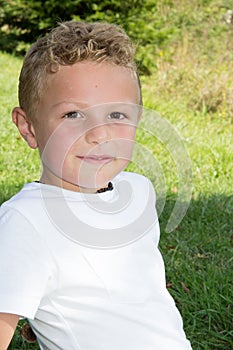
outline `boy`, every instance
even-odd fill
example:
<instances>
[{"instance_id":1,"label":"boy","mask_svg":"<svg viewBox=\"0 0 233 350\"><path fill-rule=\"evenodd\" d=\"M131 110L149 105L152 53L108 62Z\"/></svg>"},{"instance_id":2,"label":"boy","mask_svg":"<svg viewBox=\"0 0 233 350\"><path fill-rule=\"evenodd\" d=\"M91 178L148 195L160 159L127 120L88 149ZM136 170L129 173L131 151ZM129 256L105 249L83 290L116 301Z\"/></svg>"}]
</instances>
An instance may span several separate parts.
<instances>
[{"instance_id":1,"label":"boy","mask_svg":"<svg viewBox=\"0 0 233 350\"><path fill-rule=\"evenodd\" d=\"M71 22L62 23L47 36L40 39L32 46L25 58L20 77L19 88L20 107L13 108L12 117L21 134L31 148L38 148L42 165L41 181L25 185L23 189L1 207L0 216L1 231L0 238L0 350L7 349L20 316L28 318L41 349L108 350L124 349L131 350L185 350L192 349L183 332L181 317L166 289L163 262L157 247L159 238L159 228L154 206L154 194L151 183L145 177L122 171L131 159L136 128L141 114L141 91L134 61L134 49L126 34L113 24Z\"/></svg>"}]
</instances>

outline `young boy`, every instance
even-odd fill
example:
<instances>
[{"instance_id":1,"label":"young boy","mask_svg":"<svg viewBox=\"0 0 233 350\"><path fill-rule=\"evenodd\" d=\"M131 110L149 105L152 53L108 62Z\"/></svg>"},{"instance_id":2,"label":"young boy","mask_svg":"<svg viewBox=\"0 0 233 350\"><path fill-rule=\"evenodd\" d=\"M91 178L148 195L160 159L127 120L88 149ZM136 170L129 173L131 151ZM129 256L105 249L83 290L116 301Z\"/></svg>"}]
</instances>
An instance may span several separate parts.
<instances>
[{"instance_id":1,"label":"young boy","mask_svg":"<svg viewBox=\"0 0 233 350\"><path fill-rule=\"evenodd\" d=\"M166 289L163 261L158 249L159 231L153 188L150 182L143 176L122 171L127 165L132 155L135 133L142 110L141 92L134 59L134 49L127 35L119 28L113 25L97 23L64 22L35 43L26 55L20 76L19 89L19 106L12 111L13 120L22 136L31 148L38 148L42 165L42 174L39 181L25 185L21 191L1 206L0 214L0 350L7 349L20 317L28 318L41 349L84 350L187 350L192 348L183 331L181 318L173 300Z\"/></svg>"}]
</instances>

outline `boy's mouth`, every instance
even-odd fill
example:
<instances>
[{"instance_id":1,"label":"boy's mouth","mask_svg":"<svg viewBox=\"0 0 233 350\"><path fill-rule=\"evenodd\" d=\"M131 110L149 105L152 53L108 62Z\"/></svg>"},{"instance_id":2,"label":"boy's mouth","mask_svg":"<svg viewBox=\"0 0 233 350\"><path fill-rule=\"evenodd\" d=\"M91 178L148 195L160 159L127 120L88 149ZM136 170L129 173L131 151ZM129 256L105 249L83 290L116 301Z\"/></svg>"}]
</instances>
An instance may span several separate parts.
<instances>
[{"instance_id":1,"label":"boy's mouth","mask_svg":"<svg viewBox=\"0 0 233 350\"><path fill-rule=\"evenodd\" d=\"M89 155L87 156L77 156L80 160L91 164L105 164L109 163L115 159L114 157L107 155Z\"/></svg>"}]
</instances>

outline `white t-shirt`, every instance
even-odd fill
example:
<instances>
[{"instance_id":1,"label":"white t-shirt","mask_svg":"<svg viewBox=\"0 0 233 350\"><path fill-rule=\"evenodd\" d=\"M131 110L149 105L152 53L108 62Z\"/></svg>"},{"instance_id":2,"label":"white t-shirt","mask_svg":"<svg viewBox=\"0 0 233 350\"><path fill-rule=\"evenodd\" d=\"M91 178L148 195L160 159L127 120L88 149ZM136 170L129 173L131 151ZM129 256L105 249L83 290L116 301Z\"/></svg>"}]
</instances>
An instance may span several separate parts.
<instances>
[{"instance_id":1,"label":"white t-shirt","mask_svg":"<svg viewBox=\"0 0 233 350\"><path fill-rule=\"evenodd\" d=\"M28 318L42 350L159 350L190 350L191 346L183 331L182 320L173 300L166 289L164 265L158 248L159 234L159 227L155 209L155 198L152 184L143 176L131 173L123 172L113 180L114 191L97 194L86 194L69 191L53 186L36 183L26 184L20 192L1 206L0 213L0 312L12 313Z\"/></svg>"}]
</instances>

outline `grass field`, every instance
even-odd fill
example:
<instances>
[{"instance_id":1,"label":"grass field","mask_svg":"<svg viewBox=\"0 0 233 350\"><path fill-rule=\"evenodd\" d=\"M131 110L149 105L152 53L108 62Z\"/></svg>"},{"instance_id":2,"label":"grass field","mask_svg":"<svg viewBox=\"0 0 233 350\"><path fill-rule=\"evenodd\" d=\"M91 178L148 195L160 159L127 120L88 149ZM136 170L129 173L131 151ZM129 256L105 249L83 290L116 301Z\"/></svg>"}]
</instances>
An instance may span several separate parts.
<instances>
[{"instance_id":1,"label":"grass field","mask_svg":"<svg viewBox=\"0 0 233 350\"><path fill-rule=\"evenodd\" d=\"M178 137L190 158L192 177L189 181L189 188L193 188L188 211L180 224L171 232L166 232L166 226L179 194L180 189L185 178L180 179L179 175L182 170L178 168L168 144L157 137L156 123L148 124L145 118L138 131L137 143L141 148L149 151L149 158L159 165L165 185L160 189L155 169L144 159L137 160L130 165L128 169L145 173L161 191L165 199L165 206L160 215L161 231L160 247L164 257L166 267L168 288L175 299L183 317L185 331L195 350L233 350L233 315L232 308L233 294L232 290L233 274L232 262L233 234L233 188L232 184L233 174L233 87L232 81L233 71L233 26L228 26L221 21L221 17L217 11L211 10L212 16L207 16L208 8L203 6L202 13L205 20L201 28L199 19L199 33L196 27L189 29L183 28L181 37L173 42L158 58L152 75L142 77L144 103L149 115L155 115L155 110L170 123L172 132ZM37 152L30 150L19 136L16 129L10 122L11 108L17 104L17 77L23 60L0 52L0 112L1 124L0 147L0 198L2 202L18 191L24 183L39 178L40 168ZM37 349L37 345L26 345L17 332L9 349ZM193 7L193 17L197 10Z\"/></svg>"}]
</instances>

